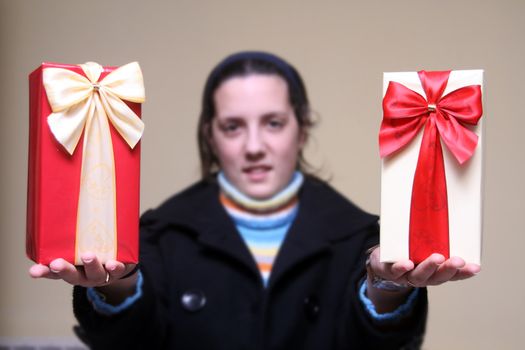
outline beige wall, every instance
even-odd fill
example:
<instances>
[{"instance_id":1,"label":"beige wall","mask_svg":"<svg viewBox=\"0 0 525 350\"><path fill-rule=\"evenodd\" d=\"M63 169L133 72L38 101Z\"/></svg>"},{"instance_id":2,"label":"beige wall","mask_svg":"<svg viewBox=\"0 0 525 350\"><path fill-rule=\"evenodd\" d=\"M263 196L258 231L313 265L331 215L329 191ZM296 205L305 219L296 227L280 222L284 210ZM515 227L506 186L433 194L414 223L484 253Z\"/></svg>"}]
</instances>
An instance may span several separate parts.
<instances>
[{"instance_id":1,"label":"beige wall","mask_svg":"<svg viewBox=\"0 0 525 350\"><path fill-rule=\"evenodd\" d=\"M136 59L140 62L145 76L148 100L142 112L147 128L143 141L142 210L156 205L167 196L194 181L198 176L195 128L200 92L205 77L213 65L226 54L241 49L261 49L276 52L293 62L304 75L314 107L321 119L308 152L315 164L322 165L336 187L366 209L379 212L380 172L376 139L381 115L381 80L383 71L458 69L481 68L486 70L485 104L486 146L483 269L481 275L471 281L430 288L430 313L426 349L520 349L522 344L520 332L525 320L524 275L519 268L525 241L521 219L525 186L517 184L524 179L525 120L523 116L525 33L525 2L520 0L472 1L353 1L138 1L0 1L0 156L1 164L0 259L0 336L68 336L74 321L71 310L71 288L59 282L31 280L26 272L31 263L24 255L28 121L28 94L27 75L43 61L78 63L93 60L106 65L120 65Z\"/></svg>"}]
</instances>

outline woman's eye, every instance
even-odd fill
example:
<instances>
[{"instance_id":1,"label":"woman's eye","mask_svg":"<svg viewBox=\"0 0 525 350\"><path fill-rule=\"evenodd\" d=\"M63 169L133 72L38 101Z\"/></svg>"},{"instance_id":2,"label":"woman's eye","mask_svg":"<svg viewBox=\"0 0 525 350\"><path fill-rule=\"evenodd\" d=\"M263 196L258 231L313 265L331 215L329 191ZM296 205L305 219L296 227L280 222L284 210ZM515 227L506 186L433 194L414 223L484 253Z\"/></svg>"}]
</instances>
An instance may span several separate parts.
<instances>
[{"instance_id":1,"label":"woman's eye","mask_svg":"<svg viewBox=\"0 0 525 350\"><path fill-rule=\"evenodd\" d=\"M240 126L239 125L238 123L232 123L234 122L230 123L223 124L221 128L224 132L229 133L233 133L238 130Z\"/></svg>"},{"instance_id":2,"label":"woman's eye","mask_svg":"<svg viewBox=\"0 0 525 350\"><path fill-rule=\"evenodd\" d=\"M273 119L268 121L268 126L272 129L280 129L282 128L284 124L281 120Z\"/></svg>"}]
</instances>

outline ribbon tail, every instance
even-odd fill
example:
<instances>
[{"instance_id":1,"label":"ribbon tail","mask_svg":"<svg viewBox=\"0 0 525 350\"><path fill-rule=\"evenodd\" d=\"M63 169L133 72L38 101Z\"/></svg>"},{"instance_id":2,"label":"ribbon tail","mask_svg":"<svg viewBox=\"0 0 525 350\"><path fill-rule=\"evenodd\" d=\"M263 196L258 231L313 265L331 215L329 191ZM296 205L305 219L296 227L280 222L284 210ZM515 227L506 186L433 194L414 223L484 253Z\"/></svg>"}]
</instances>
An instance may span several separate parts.
<instances>
[{"instance_id":1,"label":"ribbon tail","mask_svg":"<svg viewBox=\"0 0 525 350\"><path fill-rule=\"evenodd\" d=\"M104 107L108 117L115 128L129 145L133 149L142 136L144 129L144 123L121 99L110 91L103 89L100 91L101 95L101 100L103 107Z\"/></svg>"},{"instance_id":2,"label":"ribbon tail","mask_svg":"<svg viewBox=\"0 0 525 350\"><path fill-rule=\"evenodd\" d=\"M426 118L389 119L384 118L381 125L379 135L379 146L381 159L392 154L401 149L413 140L423 125L425 124Z\"/></svg>"},{"instance_id":3,"label":"ribbon tail","mask_svg":"<svg viewBox=\"0 0 525 350\"><path fill-rule=\"evenodd\" d=\"M461 165L472 157L478 142L478 138L477 134L470 130L465 126L461 125L454 117L447 116L446 119L441 112L437 111L436 116L436 124L441 138L447 147Z\"/></svg>"},{"instance_id":4,"label":"ribbon tail","mask_svg":"<svg viewBox=\"0 0 525 350\"><path fill-rule=\"evenodd\" d=\"M409 257L416 264L420 263L433 253L439 253L449 258L449 235L448 204L446 182L442 149L434 118L428 118L424 132L413 182L412 196L410 216L409 243Z\"/></svg>"},{"instance_id":5,"label":"ribbon tail","mask_svg":"<svg viewBox=\"0 0 525 350\"><path fill-rule=\"evenodd\" d=\"M83 148L80 191L78 200L76 238L75 257L76 264L82 265L81 255L86 252L95 252L102 263L110 259L116 259L117 243L116 198L115 170L111 137L108 121L98 95L94 95L94 112L86 122L85 134Z\"/></svg>"}]
</instances>

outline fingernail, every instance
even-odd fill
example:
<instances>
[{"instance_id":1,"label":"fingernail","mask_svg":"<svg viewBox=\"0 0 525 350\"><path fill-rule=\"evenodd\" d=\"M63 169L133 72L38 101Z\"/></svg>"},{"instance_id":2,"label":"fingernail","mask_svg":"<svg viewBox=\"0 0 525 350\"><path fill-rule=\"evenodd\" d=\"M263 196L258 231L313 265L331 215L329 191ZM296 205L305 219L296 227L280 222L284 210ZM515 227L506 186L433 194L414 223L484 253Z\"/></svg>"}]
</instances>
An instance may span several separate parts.
<instances>
[{"instance_id":1,"label":"fingernail","mask_svg":"<svg viewBox=\"0 0 525 350\"><path fill-rule=\"evenodd\" d=\"M94 259L94 257L90 254L83 254L81 257L82 262L85 263L91 263Z\"/></svg>"},{"instance_id":2,"label":"fingernail","mask_svg":"<svg viewBox=\"0 0 525 350\"><path fill-rule=\"evenodd\" d=\"M58 273L61 271L50 268L50 271L54 273Z\"/></svg>"},{"instance_id":3,"label":"fingernail","mask_svg":"<svg viewBox=\"0 0 525 350\"><path fill-rule=\"evenodd\" d=\"M435 259L436 259L438 264L439 264L443 263L446 259L444 255L440 254L435 254Z\"/></svg>"},{"instance_id":4,"label":"fingernail","mask_svg":"<svg viewBox=\"0 0 525 350\"><path fill-rule=\"evenodd\" d=\"M112 265L108 266L106 266L106 269L110 271L114 271L116 268L116 266Z\"/></svg>"},{"instance_id":5,"label":"fingernail","mask_svg":"<svg viewBox=\"0 0 525 350\"><path fill-rule=\"evenodd\" d=\"M86 252L82 254L81 257L82 262L85 263L89 264L90 263L95 259L95 255L93 253L89 252Z\"/></svg>"}]
</instances>

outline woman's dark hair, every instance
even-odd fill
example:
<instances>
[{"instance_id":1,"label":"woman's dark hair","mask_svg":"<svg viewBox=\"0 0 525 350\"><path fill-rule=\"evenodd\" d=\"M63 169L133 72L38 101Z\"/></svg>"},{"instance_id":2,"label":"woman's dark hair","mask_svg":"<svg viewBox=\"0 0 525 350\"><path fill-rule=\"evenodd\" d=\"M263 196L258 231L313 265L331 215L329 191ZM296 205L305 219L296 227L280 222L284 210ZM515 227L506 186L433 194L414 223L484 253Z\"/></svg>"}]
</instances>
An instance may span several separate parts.
<instances>
[{"instance_id":1,"label":"woman's dark hair","mask_svg":"<svg viewBox=\"0 0 525 350\"><path fill-rule=\"evenodd\" d=\"M284 60L273 54L263 52L249 51L236 53L227 57L212 70L207 79L202 98L202 104L198 127L198 142L201 166L201 175L203 179L209 179L214 172L218 170L219 165L216 157L209 142L211 127L211 122L215 115L214 93L223 82L233 77L241 77L253 74L262 74L277 75L284 79L288 87L289 101L293 109L301 131L307 133L312 124L310 109L306 90L303 81L296 69ZM301 150L298 159L297 168L304 172L310 167L304 158Z\"/></svg>"}]
</instances>

